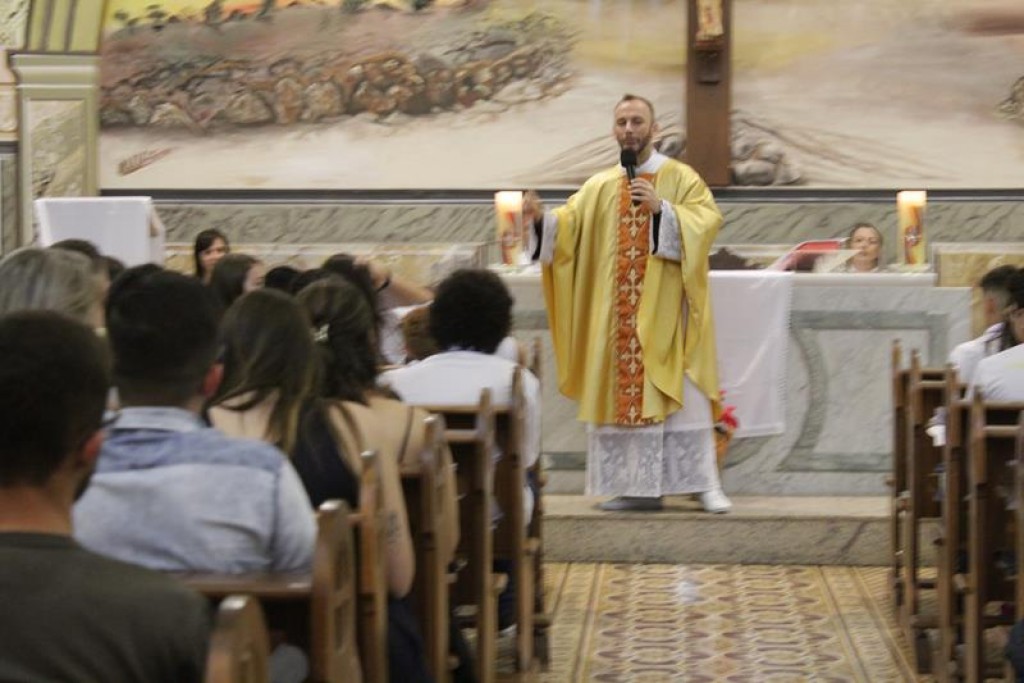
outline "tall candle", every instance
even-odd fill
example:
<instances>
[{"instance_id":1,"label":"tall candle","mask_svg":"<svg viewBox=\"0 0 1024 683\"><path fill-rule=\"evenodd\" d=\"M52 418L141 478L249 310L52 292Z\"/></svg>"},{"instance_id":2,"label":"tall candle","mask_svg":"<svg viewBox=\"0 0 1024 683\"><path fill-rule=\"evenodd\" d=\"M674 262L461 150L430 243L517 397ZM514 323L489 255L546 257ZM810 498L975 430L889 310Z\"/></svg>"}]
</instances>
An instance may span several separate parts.
<instances>
[{"instance_id":1,"label":"tall candle","mask_svg":"<svg viewBox=\"0 0 1024 683\"><path fill-rule=\"evenodd\" d=\"M901 248L901 262L908 265L922 265L926 263L925 214L927 195L926 191L902 191L897 193L898 229Z\"/></svg>"},{"instance_id":2,"label":"tall candle","mask_svg":"<svg viewBox=\"0 0 1024 683\"><path fill-rule=\"evenodd\" d=\"M506 265L520 265L523 251L523 219L522 215L523 201L523 193L519 191L500 191L495 194L495 202L497 222L497 240L501 251L502 263Z\"/></svg>"}]
</instances>

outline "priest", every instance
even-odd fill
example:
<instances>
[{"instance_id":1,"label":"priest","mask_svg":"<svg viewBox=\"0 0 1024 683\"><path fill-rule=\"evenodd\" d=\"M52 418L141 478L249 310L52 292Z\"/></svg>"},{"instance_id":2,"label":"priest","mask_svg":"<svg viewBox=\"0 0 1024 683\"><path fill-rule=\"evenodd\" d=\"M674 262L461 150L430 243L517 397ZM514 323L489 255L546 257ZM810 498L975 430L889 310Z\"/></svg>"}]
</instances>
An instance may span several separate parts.
<instances>
[{"instance_id":1,"label":"priest","mask_svg":"<svg viewBox=\"0 0 1024 683\"><path fill-rule=\"evenodd\" d=\"M660 510L664 494L699 494L705 511L726 513L732 505L721 489L715 457L714 425L720 406L708 272L709 252L723 219L706 184L693 169L654 150L653 140L658 130L651 101L628 93L614 107L613 133L621 152L620 164L590 177L565 205L546 213L535 192L526 193L524 217L533 227L533 256L542 263L544 290L556 358L560 391L579 403L579 418L588 424L587 494L616 496L600 506L606 510Z\"/></svg>"}]
</instances>

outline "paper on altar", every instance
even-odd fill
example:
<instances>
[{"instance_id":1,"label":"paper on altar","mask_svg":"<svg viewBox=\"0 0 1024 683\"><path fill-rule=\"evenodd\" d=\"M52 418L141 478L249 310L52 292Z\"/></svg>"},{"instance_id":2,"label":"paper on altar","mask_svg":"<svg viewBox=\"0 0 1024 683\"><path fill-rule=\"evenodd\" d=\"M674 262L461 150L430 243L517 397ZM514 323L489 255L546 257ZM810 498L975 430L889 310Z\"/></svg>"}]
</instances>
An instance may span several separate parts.
<instances>
[{"instance_id":1,"label":"paper on altar","mask_svg":"<svg viewBox=\"0 0 1024 683\"><path fill-rule=\"evenodd\" d=\"M93 243L102 254L118 258L129 267L151 262L162 265L164 261L165 231L150 197L80 197L44 198L35 200L34 205L39 228L38 241L44 247L65 239L81 239Z\"/></svg>"}]
</instances>

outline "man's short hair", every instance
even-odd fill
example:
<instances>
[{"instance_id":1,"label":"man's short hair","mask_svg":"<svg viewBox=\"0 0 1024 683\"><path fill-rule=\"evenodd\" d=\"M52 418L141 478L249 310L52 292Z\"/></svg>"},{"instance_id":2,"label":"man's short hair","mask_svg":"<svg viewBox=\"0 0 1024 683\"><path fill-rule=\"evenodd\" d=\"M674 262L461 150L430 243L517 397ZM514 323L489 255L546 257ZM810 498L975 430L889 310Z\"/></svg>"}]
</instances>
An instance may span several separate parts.
<instances>
[{"instance_id":1,"label":"man's short hair","mask_svg":"<svg viewBox=\"0 0 1024 683\"><path fill-rule=\"evenodd\" d=\"M217 352L217 328L219 311L211 292L198 280L148 264L127 269L110 288L107 305L107 329L114 357L114 381L125 399L156 405L179 405L200 393L203 379L215 360Z\"/></svg>"},{"instance_id":2,"label":"man's short hair","mask_svg":"<svg viewBox=\"0 0 1024 683\"><path fill-rule=\"evenodd\" d=\"M1004 305L1015 305L1019 308L1024 308L1024 268L1015 268L1009 275L1006 283L1007 299Z\"/></svg>"},{"instance_id":3,"label":"man's short hair","mask_svg":"<svg viewBox=\"0 0 1024 683\"><path fill-rule=\"evenodd\" d=\"M979 282L979 286L984 294L994 298L996 306L1000 309L1006 307L1010 302L1009 284L1012 277L1018 272L1017 268L1011 265L1005 265L994 268L983 275Z\"/></svg>"},{"instance_id":4,"label":"man's short hair","mask_svg":"<svg viewBox=\"0 0 1024 683\"><path fill-rule=\"evenodd\" d=\"M464 269L453 272L439 284L430 308L430 331L441 349L461 348L491 354L510 331L513 300L503 281L491 271Z\"/></svg>"},{"instance_id":5,"label":"man's short hair","mask_svg":"<svg viewBox=\"0 0 1024 683\"><path fill-rule=\"evenodd\" d=\"M25 311L0 317L0 416L0 487L19 485L39 486L45 484L65 459L100 427L110 382L109 356L101 340L86 326L52 311Z\"/></svg>"},{"instance_id":6,"label":"man's short hair","mask_svg":"<svg viewBox=\"0 0 1024 683\"><path fill-rule=\"evenodd\" d=\"M25 247L9 254L0 261L0 314L29 310L50 310L58 312L83 322L88 322L98 311L101 304L101 291L88 258L72 251Z\"/></svg>"},{"instance_id":7,"label":"man's short hair","mask_svg":"<svg viewBox=\"0 0 1024 683\"><path fill-rule=\"evenodd\" d=\"M645 104L649 109L651 117L651 123L655 122L655 111L653 103L647 98L629 93L625 93L622 97L616 104L614 108L617 110L620 105L627 102L639 101Z\"/></svg>"}]
</instances>

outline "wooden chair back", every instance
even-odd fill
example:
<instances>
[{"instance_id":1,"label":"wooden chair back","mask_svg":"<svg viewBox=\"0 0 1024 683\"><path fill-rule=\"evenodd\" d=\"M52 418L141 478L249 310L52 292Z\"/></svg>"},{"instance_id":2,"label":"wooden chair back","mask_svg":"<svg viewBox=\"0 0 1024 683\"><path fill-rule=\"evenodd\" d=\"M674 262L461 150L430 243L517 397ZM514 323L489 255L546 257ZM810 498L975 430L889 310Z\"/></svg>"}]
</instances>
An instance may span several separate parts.
<instances>
[{"instance_id":1,"label":"wooden chair back","mask_svg":"<svg viewBox=\"0 0 1024 683\"><path fill-rule=\"evenodd\" d=\"M260 606L254 598L242 595L231 595L222 600L218 608L210 640L206 666L205 683L269 683L269 637Z\"/></svg>"},{"instance_id":2,"label":"wooden chair back","mask_svg":"<svg viewBox=\"0 0 1024 683\"><path fill-rule=\"evenodd\" d=\"M942 370L922 367L919 351L915 350L911 354L904 413L906 445L904 449L906 495L901 498L901 531L900 550L902 602L899 617L908 641L915 642L924 635L924 630L937 625L937 615L931 614L926 617L921 612L920 590L935 587L934 580L921 578L922 520L939 519L941 512L937 494L939 481L937 470L942 460L942 451L935 447L931 437L926 431L929 421L937 408L942 407L946 388ZM924 661L918 661L919 672L924 673Z\"/></svg>"},{"instance_id":3,"label":"wooden chair back","mask_svg":"<svg viewBox=\"0 0 1024 683\"><path fill-rule=\"evenodd\" d=\"M386 564L385 548L386 516L383 497L380 487L380 472L377 452L367 451L361 454L362 468L359 487L359 511L348 518L355 533L358 562L357 582L358 622L357 628L360 658L362 665L364 680L368 683L388 683L388 630Z\"/></svg>"},{"instance_id":4,"label":"wooden chair back","mask_svg":"<svg viewBox=\"0 0 1024 683\"><path fill-rule=\"evenodd\" d=\"M988 603L992 601L1015 601L1014 580L995 559L996 553L1014 547L1014 539L1009 537L1011 507L1007 487L1013 480L1015 450L1018 442L1018 425L1024 404L986 403L980 390L976 389L971 402L968 477L969 520L968 525L968 555L965 587L964 626L965 673L967 681L981 683L985 678L985 629L990 626L1004 626L1014 623L1011 615L987 616Z\"/></svg>"},{"instance_id":5,"label":"wooden chair back","mask_svg":"<svg viewBox=\"0 0 1024 683\"><path fill-rule=\"evenodd\" d=\"M535 482L535 494L533 514L528 527L528 537L533 540L536 546L534 554L534 577L533 581L534 593L534 652L541 665L545 668L550 662L550 647L548 629L551 622L551 617L546 610L545 587L543 521L545 510L543 491L547 482L547 475L544 469L544 457L539 457L528 472ZM543 343L540 335L532 339L532 349L529 367L530 372L537 378L538 382L543 383L542 362Z\"/></svg>"},{"instance_id":6,"label":"wooden chair back","mask_svg":"<svg viewBox=\"0 0 1024 683\"><path fill-rule=\"evenodd\" d=\"M307 623L306 638L299 643L309 649L311 680L317 683L359 683L363 680L357 647L356 618L356 572L355 546L351 529L349 507L342 501L327 501L317 512L318 530L312 570L308 573L271 573L235 575L199 573L180 573L175 575L187 585L208 598L219 600L234 594L249 595L268 606L295 606L300 621Z\"/></svg>"},{"instance_id":7,"label":"wooden chair back","mask_svg":"<svg viewBox=\"0 0 1024 683\"><path fill-rule=\"evenodd\" d=\"M311 658L311 676L314 681L361 681L362 677L357 638L357 621L356 578L358 559L350 525L348 505L344 501L333 500L322 503L317 513L318 527L317 550L314 555L312 570L310 647L312 651L325 654Z\"/></svg>"},{"instance_id":8,"label":"wooden chair back","mask_svg":"<svg viewBox=\"0 0 1024 683\"><path fill-rule=\"evenodd\" d=\"M492 531L494 498L495 415L490 389L484 389L478 405L456 406L422 405L427 411L442 416L445 426L444 437L451 451L458 475L460 535L458 553L466 561L453 588L454 604L472 606L476 631L476 672L478 682L487 683L494 680L497 654L497 618L493 571L494 539Z\"/></svg>"},{"instance_id":9,"label":"wooden chair back","mask_svg":"<svg viewBox=\"0 0 1024 683\"><path fill-rule=\"evenodd\" d=\"M446 537L449 521L444 518L443 483L444 479L442 449L446 447L444 440L444 424L442 416L432 415L425 419L425 446L416 465L403 467L401 475L416 559L416 572L412 594L413 601L425 642L428 664L435 680L441 683L449 678L448 654L449 650L449 592L447 576L447 560L442 551L449 546Z\"/></svg>"},{"instance_id":10,"label":"wooden chair back","mask_svg":"<svg viewBox=\"0 0 1024 683\"><path fill-rule=\"evenodd\" d=\"M907 468L906 408L908 371L902 367L902 348L899 340L894 340L891 348L892 416L893 439L892 444L892 471L888 481L890 489L890 566L891 570L890 581L894 594L894 602L898 610L903 603L902 549L902 520L905 510L907 494Z\"/></svg>"}]
</instances>

